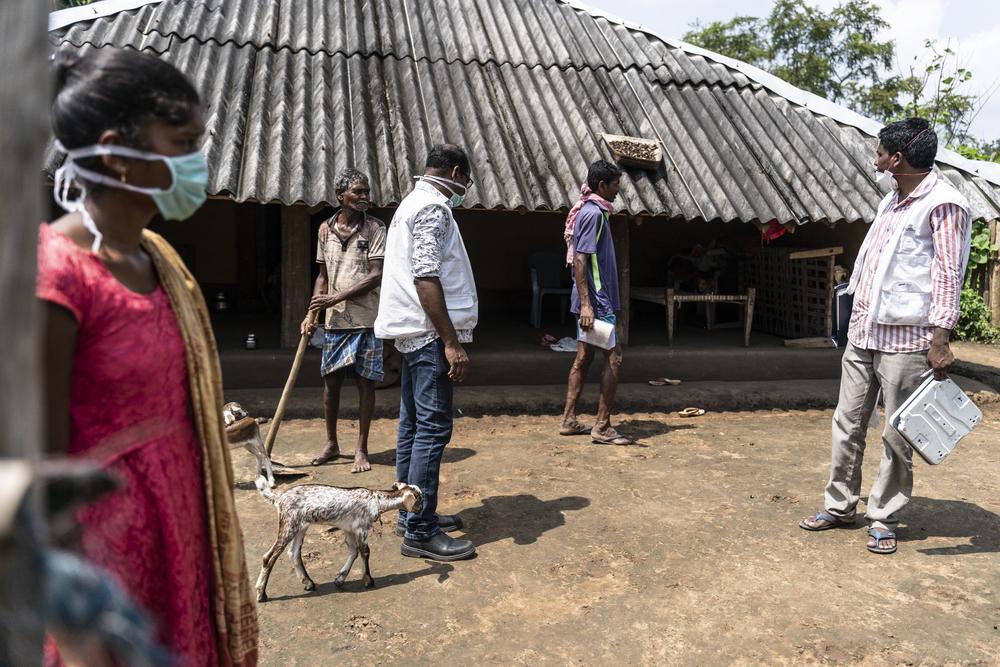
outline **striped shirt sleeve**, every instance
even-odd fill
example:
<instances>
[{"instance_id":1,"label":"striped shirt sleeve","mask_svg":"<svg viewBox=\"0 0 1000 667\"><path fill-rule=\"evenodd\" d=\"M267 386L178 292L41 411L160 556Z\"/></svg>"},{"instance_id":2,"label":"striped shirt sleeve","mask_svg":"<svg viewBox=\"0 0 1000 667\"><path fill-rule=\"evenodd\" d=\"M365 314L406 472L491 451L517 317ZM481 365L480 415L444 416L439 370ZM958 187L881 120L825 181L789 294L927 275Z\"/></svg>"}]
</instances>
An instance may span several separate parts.
<instances>
[{"instance_id":1,"label":"striped shirt sleeve","mask_svg":"<svg viewBox=\"0 0 1000 667\"><path fill-rule=\"evenodd\" d=\"M960 317L959 300L963 278L962 271L962 259L966 240L971 232L971 220L967 211L955 204L942 204L932 211L930 217L934 250L934 257L932 267L932 287L930 319L931 326L952 330Z\"/></svg>"}]
</instances>

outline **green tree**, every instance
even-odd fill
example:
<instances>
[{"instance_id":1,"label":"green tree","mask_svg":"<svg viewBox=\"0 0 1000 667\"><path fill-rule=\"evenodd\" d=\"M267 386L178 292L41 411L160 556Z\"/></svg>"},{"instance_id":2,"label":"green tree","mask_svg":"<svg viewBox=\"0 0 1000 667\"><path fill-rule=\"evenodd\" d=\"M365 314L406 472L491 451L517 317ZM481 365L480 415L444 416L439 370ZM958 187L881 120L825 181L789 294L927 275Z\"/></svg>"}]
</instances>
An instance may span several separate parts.
<instances>
[{"instance_id":1,"label":"green tree","mask_svg":"<svg viewBox=\"0 0 1000 667\"><path fill-rule=\"evenodd\" d=\"M893 42L878 40L878 34L888 26L871 0L848 0L827 12L809 5L803 0L776 0L769 17L738 16L727 22L714 22L705 27L697 24L683 37L686 41L758 66L799 87L836 102L845 104L860 112L881 117L895 116L900 110L898 100L902 77L884 75L893 63L895 50Z\"/></svg>"},{"instance_id":2,"label":"green tree","mask_svg":"<svg viewBox=\"0 0 1000 667\"><path fill-rule=\"evenodd\" d=\"M900 86L900 102L902 107L897 116L919 116L927 119L943 133L942 139L944 144L950 146L970 142L969 127L986 99L964 92L973 75L971 71L958 65L957 52L948 45L941 49L934 40L925 40L924 47L931 56L930 61L923 65L915 58ZM985 155L976 159L986 159Z\"/></svg>"}]
</instances>

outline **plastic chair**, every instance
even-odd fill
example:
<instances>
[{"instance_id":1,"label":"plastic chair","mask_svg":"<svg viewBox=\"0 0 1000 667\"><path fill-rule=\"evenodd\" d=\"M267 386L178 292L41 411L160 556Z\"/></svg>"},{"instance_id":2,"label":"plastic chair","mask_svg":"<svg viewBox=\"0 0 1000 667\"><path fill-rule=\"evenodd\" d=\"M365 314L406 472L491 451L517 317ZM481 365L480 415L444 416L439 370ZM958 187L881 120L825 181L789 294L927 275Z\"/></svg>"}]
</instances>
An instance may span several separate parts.
<instances>
[{"instance_id":1,"label":"plastic chair","mask_svg":"<svg viewBox=\"0 0 1000 667\"><path fill-rule=\"evenodd\" d=\"M564 258L555 252L534 252L529 258L529 262L532 290L531 325L536 328L541 328L541 311L542 299L547 295L560 295L560 324L564 324L566 313L569 308L569 298L572 290L564 285Z\"/></svg>"}]
</instances>

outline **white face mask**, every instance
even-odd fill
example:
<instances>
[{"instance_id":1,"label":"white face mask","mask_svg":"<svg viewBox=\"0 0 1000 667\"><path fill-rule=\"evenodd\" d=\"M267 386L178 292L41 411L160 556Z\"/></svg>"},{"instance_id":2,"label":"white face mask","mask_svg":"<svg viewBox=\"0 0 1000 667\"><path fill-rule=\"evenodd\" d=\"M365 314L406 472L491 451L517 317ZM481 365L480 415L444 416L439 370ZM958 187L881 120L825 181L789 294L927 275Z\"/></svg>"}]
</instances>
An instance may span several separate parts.
<instances>
[{"instance_id":1,"label":"white face mask","mask_svg":"<svg viewBox=\"0 0 1000 667\"><path fill-rule=\"evenodd\" d=\"M885 192L898 190L898 183L892 173L888 171L876 171L876 178L875 176L876 184Z\"/></svg>"},{"instance_id":2,"label":"white face mask","mask_svg":"<svg viewBox=\"0 0 1000 667\"><path fill-rule=\"evenodd\" d=\"M460 206L464 201L468 189L457 182L450 179L429 175L423 175L414 178L417 180L424 180L430 182L436 183L445 187L452 193L450 197L449 202L452 207Z\"/></svg>"},{"instance_id":3,"label":"white face mask","mask_svg":"<svg viewBox=\"0 0 1000 667\"><path fill-rule=\"evenodd\" d=\"M898 191L899 187L896 175L887 170L885 171L876 171L876 175L875 179L878 186L883 190L887 192L891 192ZM918 176L930 173L930 169L926 171L900 174L906 176Z\"/></svg>"}]
</instances>

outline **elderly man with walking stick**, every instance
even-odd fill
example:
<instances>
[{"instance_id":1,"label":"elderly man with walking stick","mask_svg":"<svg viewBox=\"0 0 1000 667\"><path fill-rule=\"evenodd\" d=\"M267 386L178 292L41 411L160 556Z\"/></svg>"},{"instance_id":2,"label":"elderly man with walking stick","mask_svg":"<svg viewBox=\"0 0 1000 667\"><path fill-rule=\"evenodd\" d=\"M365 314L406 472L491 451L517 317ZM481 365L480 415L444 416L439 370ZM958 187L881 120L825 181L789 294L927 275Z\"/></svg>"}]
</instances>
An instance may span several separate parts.
<instances>
[{"instance_id":1,"label":"elderly man with walking stick","mask_svg":"<svg viewBox=\"0 0 1000 667\"><path fill-rule=\"evenodd\" d=\"M359 393L359 433L351 473L370 471L371 467L368 457L368 436L374 411L376 386L383 378L383 345L373 332L379 301L379 286L382 276L386 234L383 222L367 213L370 203L370 188L367 176L354 169L348 169L339 176L335 190L340 208L319 228L316 260L320 265L308 314L302 324L302 332L310 335L317 325L315 314L323 309L327 310L321 367L327 439L323 452L311 462L315 466L322 465L340 456L337 428L341 389L348 370L353 368Z\"/></svg>"}]
</instances>

